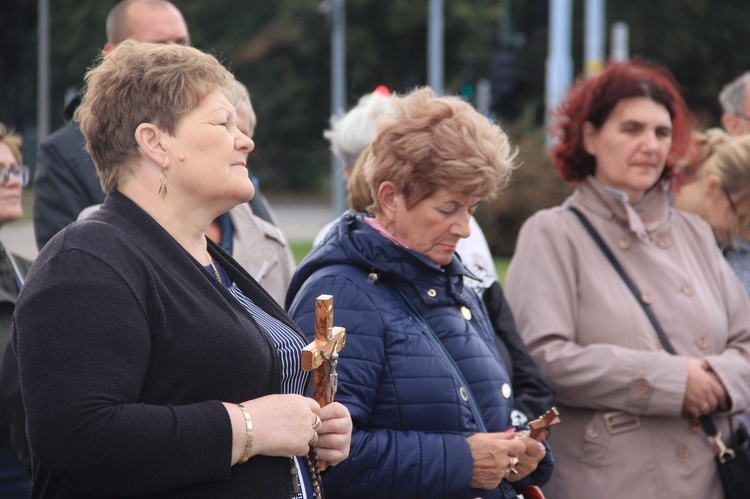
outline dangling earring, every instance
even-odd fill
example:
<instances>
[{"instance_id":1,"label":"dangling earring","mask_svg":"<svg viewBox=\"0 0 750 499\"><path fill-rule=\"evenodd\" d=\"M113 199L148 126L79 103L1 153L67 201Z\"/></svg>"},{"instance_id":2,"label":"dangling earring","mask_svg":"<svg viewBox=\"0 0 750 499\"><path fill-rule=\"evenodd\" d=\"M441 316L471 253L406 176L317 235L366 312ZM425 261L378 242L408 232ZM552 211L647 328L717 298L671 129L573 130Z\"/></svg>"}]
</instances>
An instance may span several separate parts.
<instances>
[{"instance_id":1,"label":"dangling earring","mask_svg":"<svg viewBox=\"0 0 750 499\"><path fill-rule=\"evenodd\" d=\"M166 196L167 194L167 184L165 172L165 169L162 169L161 175L160 178L160 186L158 192L160 196L161 196L163 200Z\"/></svg>"}]
</instances>

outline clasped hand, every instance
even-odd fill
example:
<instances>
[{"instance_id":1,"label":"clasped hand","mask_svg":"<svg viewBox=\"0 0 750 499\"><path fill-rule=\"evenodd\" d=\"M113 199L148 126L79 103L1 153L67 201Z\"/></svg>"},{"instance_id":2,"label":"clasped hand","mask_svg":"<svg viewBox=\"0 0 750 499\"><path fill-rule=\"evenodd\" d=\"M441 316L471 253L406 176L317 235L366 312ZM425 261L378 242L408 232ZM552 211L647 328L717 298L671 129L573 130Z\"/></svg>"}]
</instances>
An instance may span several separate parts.
<instances>
[{"instance_id":1,"label":"clasped hand","mask_svg":"<svg viewBox=\"0 0 750 499\"><path fill-rule=\"evenodd\" d=\"M496 488L505 476L511 482L519 480L527 476L535 470L538 464L546 454L546 450L543 444L536 440L529 437L527 433L505 432L507 433L477 433L467 438L473 460L472 478L471 483L473 488L477 488L489 490ZM512 468L517 472L507 473L514 461L513 457L519 460ZM538 438L543 441L547 432L543 432Z\"/></svg>"},{"instance_id":2,"label":"clasped hand","mask_svg":"<svg viewBox=\"0 0 750 499\"><path fill-rule=\"evenodd\" d=\"M348 409L340 403L334 402L322 407L312 398L291 395L270 395L243 402L251 418L254 432L251 455L282 456L302 456L308 453L309 445L317 433L318 437L316 446L319 458L334 466L348 457L351 443L352 422ZM233 420L234 441L241 443L240 450L244 449L245 432L244 415L239 421L231 404L226 404ZM320 424L316 432L313 426L317 422L316 415L320 418ZM233 463L239 462L235 455L233 451ZM234 451L238 450L235 443Z\"/></svg>"},{"instance_id":3,"label":"clasped hand","mask_svg":"<svg viewBox=\"0 0 750 499\"><path fill-rule=\"evenodd\" d=\"M691 418L696 419L702 415L708 414L718 409L726 409L728 403L726 390L716 374L705 360L697 358L688 358L688 373L687 384L683 404L683 412Z\"/></svg>"}]
</instances>

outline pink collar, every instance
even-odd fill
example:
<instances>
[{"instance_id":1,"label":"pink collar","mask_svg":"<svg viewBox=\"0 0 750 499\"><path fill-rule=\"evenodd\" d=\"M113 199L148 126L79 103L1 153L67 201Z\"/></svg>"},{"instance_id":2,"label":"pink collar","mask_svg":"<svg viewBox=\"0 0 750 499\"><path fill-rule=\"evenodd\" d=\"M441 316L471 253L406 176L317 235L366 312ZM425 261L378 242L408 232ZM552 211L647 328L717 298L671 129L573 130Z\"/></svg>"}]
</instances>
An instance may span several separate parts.
<instances>
[{"instance_id":1,"label":"pink collar","mask_svg":"<svg viewBox=\"0 0 750 499\"><path fill-rule=\"evenodd\" d=\"M399 240L389 232L386 229L376 218L370 217L365 217L364 221L382 235L399 246L409 249L411 249L406 245Z\"/></svg>"}]
</instances>

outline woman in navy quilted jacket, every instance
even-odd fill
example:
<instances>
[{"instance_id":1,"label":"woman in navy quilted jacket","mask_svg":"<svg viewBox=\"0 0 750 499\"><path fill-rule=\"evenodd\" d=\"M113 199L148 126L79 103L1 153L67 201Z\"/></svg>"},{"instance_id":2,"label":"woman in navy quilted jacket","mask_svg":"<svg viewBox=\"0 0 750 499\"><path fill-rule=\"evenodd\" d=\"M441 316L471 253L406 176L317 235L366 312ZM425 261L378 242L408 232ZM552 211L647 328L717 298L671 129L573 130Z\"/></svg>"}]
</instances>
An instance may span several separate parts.
<instances>
[{"instance_id":1,"label":"woman in navy quilted jacket","mask_svg":"<svg viewBox=\"0 0 750 499\"><path fill-rule=\"evenodd\" d=\"M363 171L374 198L371 214L347 212L300 266L293 279L287 298L290 314L307 334L313 335L315 298L322 293L334 295L334 324L347 329L347 343L339 357L337 400L349 408L354 425L349 459L323 474L327 497L454 498L514 498L527 486L544 484L552 473L552 457L546 444L532 438L521 429L509 426L513 399L510 377L494 346L492 328L480 297L464 284L464 278L474 278L455 254L457 241L469 236L469 220L481 201L492 196L509 179L515 155L502 130L458 97L436 97L430 89L424 88L394 99L388 112L379 117L371 153Z\"/></svg>"}]
</instances>

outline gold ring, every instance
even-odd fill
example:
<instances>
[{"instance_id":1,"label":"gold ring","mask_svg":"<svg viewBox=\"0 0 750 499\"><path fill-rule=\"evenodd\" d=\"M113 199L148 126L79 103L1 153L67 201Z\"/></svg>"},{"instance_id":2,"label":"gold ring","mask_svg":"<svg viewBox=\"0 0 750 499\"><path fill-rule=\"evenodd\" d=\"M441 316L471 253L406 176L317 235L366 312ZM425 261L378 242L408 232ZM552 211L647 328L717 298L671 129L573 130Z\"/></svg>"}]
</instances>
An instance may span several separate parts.
<instances>
[{"instance_id":1,"label":"gold ring","mask_svg":"<svg viewBox=\"0 0 750 499\"><path fill-rule=\"evenodd\" d=\"M513 456L509 457L509 464L507 469L503 477L507 480L511 474L516 474L518 473L515 467L519 462L519 458Z\"/></svg>"},{"instance_id":2,"label":"gold ring","mask_svg":"<svg viewBox=\"0 0 750 499\"><path fill-rule=\"evenodd\" d=\"M316 432L318 431L321 425L321 421L320 417L316 414L314 414L315 418L315 420L313 424L312 425L312 429Z\"/></svg>"},{"instance_id":3,"label":"gold ring","mask_svg":"<svg viewBox=\"0 0 750 499\"><path fill-rule=\"evenodd\" d=\"M317 432L314 431L314 434L308 444L310 447L314 447L318 442L319 437Z\"/></svg>"},{"instance_id":4,"label":"gold ring","mask_svg":"<svg viewBox=\"0 0 750 499\"><path fill-rule=\"evenodd\" d=\"M702 406L701 410L705 413L710 412L710 403L707 402Z\"/></svg>"}]
</instances>

